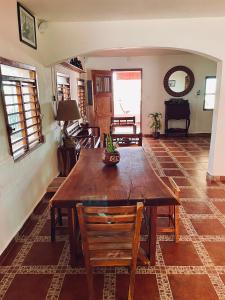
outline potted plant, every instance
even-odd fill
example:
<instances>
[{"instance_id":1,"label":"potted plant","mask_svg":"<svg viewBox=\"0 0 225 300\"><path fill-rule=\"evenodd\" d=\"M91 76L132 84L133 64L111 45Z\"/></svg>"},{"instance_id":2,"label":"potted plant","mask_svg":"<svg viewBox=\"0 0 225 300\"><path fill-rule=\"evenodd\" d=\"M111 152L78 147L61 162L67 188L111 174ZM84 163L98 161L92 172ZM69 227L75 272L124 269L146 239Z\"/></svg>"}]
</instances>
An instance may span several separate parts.
<instances>
[{"instance_id":1,"label":"potted plant","mask_svg":"<svg viewBox=\"0 0 225 300\"><path fill-rule=\"evenodd\" d=\"M159 138L160 136L160 131L159 131L161 128L162 124L161 122L162 114L158 112L154 112L156 113L151 113L147 116L151 118L151 122L150 127L151 128L154 130L152 134L155 139Z\"/></svg>"},{"instance_id":2,"label":"potted plant","mask_svg":"<svg viewBox=\"0 0 225 300\"><path fill-rule=\"evenodd\" d=\"M117 164L120 160L120 153L116 150L117 148L117 144L112 142L112 137L108 134L106 137L106 146L103 157L103 161L106 165L113 166Z\"/></svg>"}]
</instances>

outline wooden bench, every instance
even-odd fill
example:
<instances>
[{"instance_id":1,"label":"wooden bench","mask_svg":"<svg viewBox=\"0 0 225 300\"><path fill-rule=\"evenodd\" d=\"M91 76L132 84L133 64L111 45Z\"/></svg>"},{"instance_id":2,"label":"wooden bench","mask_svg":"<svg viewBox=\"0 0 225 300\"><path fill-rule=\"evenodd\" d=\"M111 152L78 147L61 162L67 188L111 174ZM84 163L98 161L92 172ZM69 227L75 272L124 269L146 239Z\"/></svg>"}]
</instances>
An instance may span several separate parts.
<instances>
[{"instance_id":1,"label":"wooden bench","mask_svg":"<svg viewBox=\"0 0 225 300\"><path fill-rule=\"evenodd\" d=\"M111 117L110 133L111 132L112 134L116 126L117 127L129 127L129 126L133 127L133 132L135 135L136 131L135 116L131 117Z\"/></svg>"},{"instance_id":2,"label":"wooden bench","mask_svg":"<svg viewBox=\"0 0 225 300\"><path fill-rule=\"evenodd\" d=\"M140 134L111 134L111 135L113 142L116 142L120 147L133 146L142 146L142 133L138 133ZM104 148L106 145L106 134L104 134L104 144L103 142Z\"/></svg>"}]
</instances>

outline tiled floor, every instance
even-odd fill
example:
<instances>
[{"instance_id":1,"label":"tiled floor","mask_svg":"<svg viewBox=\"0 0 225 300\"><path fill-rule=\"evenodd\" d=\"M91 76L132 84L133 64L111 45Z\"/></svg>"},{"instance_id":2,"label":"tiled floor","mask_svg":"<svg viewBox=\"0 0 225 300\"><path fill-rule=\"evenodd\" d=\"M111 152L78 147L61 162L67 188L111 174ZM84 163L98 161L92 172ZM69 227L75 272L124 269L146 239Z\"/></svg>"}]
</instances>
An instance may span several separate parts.
<instances>
[{"instance_id":1,"label":"tiled floor","mask_svg":"<svg viewBox=\"0 0 225 300\"><path fill-rule=\"evenodd\" d=\"M135 300L173 299L182 300L191 299L202 300L225 299L225 185L221 183L207 184L205 178L207 167L209 139L205 138L197 138L181 139L144 139L144 146L148 157L157 173L161 176L172 176L181 189L181 236L179 244L175 244L171 236L167 235L158 235L157 246L157 263L155 267L145 267L139 266L137 270L135 292ZM57 233L57 242L51 244L49 235L48 202L47 196L40 204L33 215L32 220L17 237L16 243L8 257L3 261L0 267L0 299L65 299L84 300L88 299L86 282L82 259L79 267L72 269L69 265L69 249L68 238L63 229ZM126 268L96 269L95 282L97 300L127 300L128 273Z\"/></svg>"}]
</instances>

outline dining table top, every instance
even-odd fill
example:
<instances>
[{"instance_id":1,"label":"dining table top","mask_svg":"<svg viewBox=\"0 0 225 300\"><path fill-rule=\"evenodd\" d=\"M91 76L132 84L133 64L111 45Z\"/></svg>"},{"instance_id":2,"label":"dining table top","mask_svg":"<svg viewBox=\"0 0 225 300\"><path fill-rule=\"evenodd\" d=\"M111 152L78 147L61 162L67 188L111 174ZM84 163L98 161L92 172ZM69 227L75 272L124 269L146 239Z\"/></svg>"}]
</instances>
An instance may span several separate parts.
<instances>
[{"instance_id":1,"label":"dining table top","mask_svg":"<svg viewBox=\"0 0 225 300\"><path fill-rule=\"evenodd\" d=\"M51 200L50 205L57 207L70 207L74 206L79 202L93 201L93 203L104 201L128 201L129 203L133 201L143 201L147 205L153 206L166 205L179 205L179 201L173 193L160 178L155 172L150 164L142 147L119 147L120 157L120 162L115 166L106 166L102 160L104 148L92 149L82 149L78 161Z\"/></svg>"}]
</instances>

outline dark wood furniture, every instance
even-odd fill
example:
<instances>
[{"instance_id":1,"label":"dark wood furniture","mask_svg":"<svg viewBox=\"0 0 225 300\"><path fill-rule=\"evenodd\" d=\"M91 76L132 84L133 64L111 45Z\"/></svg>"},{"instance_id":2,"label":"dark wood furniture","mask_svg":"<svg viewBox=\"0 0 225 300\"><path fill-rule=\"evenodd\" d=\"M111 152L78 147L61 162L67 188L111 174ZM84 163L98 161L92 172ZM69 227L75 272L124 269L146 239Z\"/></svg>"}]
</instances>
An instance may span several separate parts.
<instances>
[{"instance_id":1,"label":"dark wood furniture","mask_svg":"<svg viewBox=\"0 0 225 300\"><path fill-rule=\"evenodd\" d=\"M55 223L55 226L51 228L51 240L54 241L55 239L55 228L58 223L61 227L62 225L62 213L60 208L58 208L57 211L57 217L56 219L55 212L53 213L55 214L51 214L51 224ZM48 186L47 189L47 193L55 193L63 183L66 177L55 177Z\"/></svg>"},{"instance_id":2,"label":"dark wood furniture","mask_svg":"<svg viewBox=\"0 0 225 300\"><path fill-rule=\"evenodd\" d=\"M170 134L185 134L185 136L188 136L188 132L190 124L190 108L188 100L180 99L171 99L167 101L165 101L165 133L167 137ZM184 120L185 122L185 127L183 128L175 128L169 127L169 120Z\"/></svg>"},{"instance_id":3,"label":"dark wood furniture","mask_svg":"<svg viewBox=\"0 0 225 300\"><path fill-rule=\"evenodd\" d=\"M133 300L136 268L137 262L138 251L140 243L140 232L142 220L143 203L138 202L136 206L93 207L83 206L83 204L77 204L77 210L80 229L87 276L89 295L89 300L95 300L92 269L98 266L104 266L108 267L113 266L130 266L130 279L128 296L128 300Z\"/></svg>"},{"instance_id":4,"label":"dark wood furniture","mask_svg":"<svg viewBox=\"0 0 225 300\"><path fill-rule=\"evenodd\" d=\"M167 225L158 225L157 232L162 233L173 233L175 238L175 242L179 241L180 234L179 211L179 207L178 205L174 205L172 206L168 206L167 211L167 213L163 207L164 211L164 212L157 213L157 218L167 219L168 222ZM161 177L161 178L164 182L171 190L174 194L177 200L178 201L179 201L180 193L180 189L175 182L172 177Z\"/></svg>"},{"instance_id":5,"label":"dark wood furniture","mask_svg":"<svg viewBox=\"0 0 225 300\"><path fill-rule=\"evenodd\" d=\"M118 147L136 146L142 146L142 133L138 133L140 134L111 134L111 135L113 142L115 142L120 146ZM104 138L103 145L105 148L106 144L106 134L104 134Z\"/></svg>"},{"instance_id":6,"label":"dark wood furniture","mask_svg":"<svg viewBox=\"0 0 225 300\"><path fill-rule=\"evenodd\" d=\"M78 121L74 121L67 129L68 133L74 142L74 144L69 144L65 143L59 147L57 152L58 158L59 171L61 176L67 176L73 167L76 163L78 159L81 148L96 148L100 147L100 127L91 127L88 125L84 126L80 126Z\"/></svg>"},{"instance_id":7,"label":"dark wood furniture","mask_svg":"<svg viewBox=\"0 0 225 300\"><path fill-rule=\"evenodd\" d=\"M67 127L67 131L70 137L73 138L76 143L77 144L82 148L96 148L100 147L100 128L95 126L96 127L87 125L85 126L80 126L78 121L74 121L71 125Z\"/></svg>"},{"instance_id":8,"label":"dark wood furniture","mask_svg":"<svg viewBox=\"0 0 225 300\"><path fill-rule=\"evenodd\" d=\"M80 155L78 162L72 170L63 184L52 198L50 205L52 214L56 208L68 208L68 220L70 237L71 261L73 266L75 264L76 252L76 237L77 233L76 206L77 203L90 203L88 204L104 203L117 205L126 204L134 204L141 200L146 206L150 206L150 239L148 253L152 265L155 265L156 239L156 230L157 206L179 205L180 204L168 188L155 173L148 161L142 147L124 147L119 149L121 158L119 164L115 167L106 167L102 161L104 148L94 149L82 149Z\"/></svg>"},{"instance_id":9,"label":"dark wood furniture","mask_svg":"<svg viewBox=\"0 0 225 300\"><path fill-rule=\"evenodd\" d=\"M111 119L110 132L113 133L116 126L117 127L133 127L133 132L135 135L136 131L135 116L131 116L133 117L111 117Z\"/></svg>"}]
</instances>

